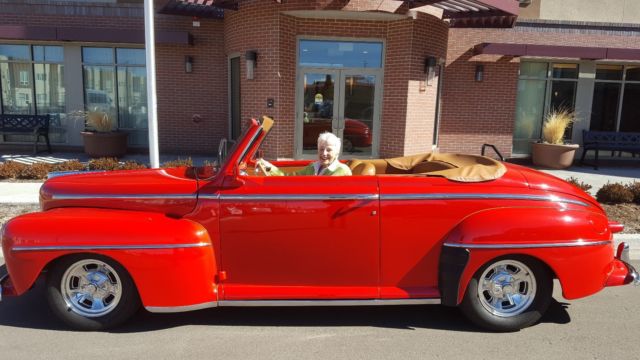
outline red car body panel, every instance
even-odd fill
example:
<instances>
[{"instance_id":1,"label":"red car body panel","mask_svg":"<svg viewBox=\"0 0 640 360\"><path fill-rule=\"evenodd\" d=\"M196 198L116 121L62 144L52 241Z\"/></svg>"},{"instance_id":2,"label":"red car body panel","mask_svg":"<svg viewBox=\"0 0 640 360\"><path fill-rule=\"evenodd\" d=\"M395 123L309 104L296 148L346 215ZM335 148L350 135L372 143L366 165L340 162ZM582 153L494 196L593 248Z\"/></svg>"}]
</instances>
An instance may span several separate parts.
<instances>
[{"instance_id":1,"label":"red car body panel","mask_svg":"<svg viewBox=\"0 0 640 360\"><path fill-rule=\"evenodd\" d=\"M562 181L522 167L506 164L507 172L496 180L472 183L454 182L441 177L388 175L339 177L317 176L258 177L239 174L241 161L250 163L267 132L254 120L218 171L205 176L192 169L149 170L63 176L46 181L41 191L42 212L20 216L9 221L2 232L2 245L13 288L18 295L29 289L42 271L60 257L75 253L94 253L108 256L123 265L133 278L145 307L178 308L219 301L264 300L399 299L436 299L442 297L441 254L445 247L468 249L469 258L459 278L454 304L460 303L470 278L488 261L506 255L530 255L547 265L561 282L566 299L585 297L605 287L629 283L627 266L613 257L612 228L600 206L588 194ZM274 162L278 166L306 166L310 161Z\"/></svg>"}]
</instances>

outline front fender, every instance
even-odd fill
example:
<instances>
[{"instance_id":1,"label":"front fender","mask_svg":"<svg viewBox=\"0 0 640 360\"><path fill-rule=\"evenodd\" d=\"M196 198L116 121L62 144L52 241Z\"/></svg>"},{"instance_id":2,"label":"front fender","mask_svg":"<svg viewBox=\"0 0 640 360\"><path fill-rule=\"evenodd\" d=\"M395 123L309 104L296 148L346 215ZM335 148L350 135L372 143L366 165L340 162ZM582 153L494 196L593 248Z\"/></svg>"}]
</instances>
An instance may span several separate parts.
<instances>
[{"instance_id":1,"label":"front fender","mask_svg":"<svg viewBox=\"0 0 640 360\"><path fill-rule=\"evenodd\" d=\"M146 307L176 307L193 305L217 301L216 286L214 279L217 269L209 234L203 226L191 220L171 218L159 213L86 208L61 208L47 211L23 215L10 220L5 226L2 236L2 245L6 263L16 294L20 295L30 288L45 267L63 256L76 253L99 254L112 258L126 268L136 284L143 303Z\"/></svg>"},{"instance_id":2,"label":"front fender","mask_svg":"<svg viewBox=\"0 0 640 360\"><path fill-rule=\"evenodd\" d=\"M528 207L526 208L504 208L490 209L473 214L462 221L445 238L444 247L468 252L466 263L461 265L464 269L459 272L458 281L452 284L450 275L449 282L440 284L443 305L456 305L461 302L469 281L482 266L493 259L503 256L516 254L528 256L537 259L547 265L561 282L564 298L573 299L590 295L602 289L613 268L613 244L607 218L603 213L585 208L568 208ZM448 267L441 264L441 272ZM441 279L448 278L441 273ZM451 260L441 259L441 262Z\"/></svg>"}]
</instances>

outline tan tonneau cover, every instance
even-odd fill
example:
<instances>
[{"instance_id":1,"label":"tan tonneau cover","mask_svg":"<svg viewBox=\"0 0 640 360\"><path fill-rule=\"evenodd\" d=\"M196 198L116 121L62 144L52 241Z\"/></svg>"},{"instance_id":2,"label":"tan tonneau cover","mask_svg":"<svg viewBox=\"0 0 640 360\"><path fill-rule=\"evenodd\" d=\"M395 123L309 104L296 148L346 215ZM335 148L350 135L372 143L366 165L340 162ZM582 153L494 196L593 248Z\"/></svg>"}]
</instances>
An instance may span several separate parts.
<instances>
[{"instance_id":1,"label":"tan tonneau cover","mask_svg":"<svg viewBox=\"0 0 640 360\"><path fill-rule=\"evenodd\" d=\"M493 180L502 176L506 171L506 167L499 161L483 156L460 154L436 153L427 153L415 155L381 160L369 160L376 166L377 174L385 173L389 174L393 173L397 173L423 174L429 176L440 176L452 180L462 182L477 182Z\"/></svg>"}]
</instances>

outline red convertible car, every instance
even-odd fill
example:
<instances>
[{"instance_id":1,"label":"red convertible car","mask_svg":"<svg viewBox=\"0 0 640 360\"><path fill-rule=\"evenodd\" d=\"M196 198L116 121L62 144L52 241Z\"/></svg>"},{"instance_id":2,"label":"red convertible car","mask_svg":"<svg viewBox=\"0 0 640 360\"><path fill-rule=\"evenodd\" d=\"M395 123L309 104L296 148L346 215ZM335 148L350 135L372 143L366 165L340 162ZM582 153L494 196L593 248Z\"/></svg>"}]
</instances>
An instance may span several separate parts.
<instances>
[{"instance_id":1,"label":"red convertible car","mask_svg":"<svg viewBox=\"0 0 640 360\"><path fill-rule=\"evenodd\" d=\"M258 148L274 123L266 117L261 124L254 120L218 167L159 169L93 173L52 177L42 186L40 196L42 211L17 217L4 224L1 234L8 275L0 281L2 296L19 295L29 290L40 276L46 277L46 293L53 312L74 328L92 330L118 326L142 307L151 312L178 312L222 306L270 306L440 304L459 307L476 324L495 331L513 331L536 323L550 304L554 277L560 282L565 299L587 297L606 287L638 282L638 274L628 263L628 246L613 247L612 233L622 230L622 225L609 221L600 205L590 196L568 183L530 169L473 155L425 154L389 159L350 161L353 176L266 176L252 168ZM282 161L274 163L286 173L306 165L309 161Z\"/></svg>"}]
</instances>

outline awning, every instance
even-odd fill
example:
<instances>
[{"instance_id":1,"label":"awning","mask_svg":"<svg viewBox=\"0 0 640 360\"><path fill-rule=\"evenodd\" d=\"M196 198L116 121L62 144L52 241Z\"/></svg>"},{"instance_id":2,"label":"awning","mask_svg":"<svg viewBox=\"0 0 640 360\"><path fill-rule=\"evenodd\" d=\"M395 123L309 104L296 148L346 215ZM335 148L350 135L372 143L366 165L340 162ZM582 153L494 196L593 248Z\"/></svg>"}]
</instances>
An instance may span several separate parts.
<instances>
[{"instance_id":1,"label":"awning","mask_svg":"<svg viewBox=\"0 0 640 360\"><path fill-rule=\"evenodd\" d=\"M108 31L92 27L48 27L15 25L0 25L0 39L27 40L57 41L99 42L145 44L145 35L144 30L135 30L115 29ZM156 31L156 43L177 44L192 44L192 37L187 31Z\"/></svg>"},{"instance_id":2,"label":"awning","mask_svg":"<svg viewBox=\"0 0 640 360\"><path fill-rule=\"evenodd\" d=\"M443 10L443 18L450 20L450 27L513 27L518 14L519 4L518 0L405 0L410 9L428 5L433 6ZM238 10L239 0L165 0L166 2L159 12L165 14L196 16L204 18L224 18L224 9Z\"/></svg>"},{"instance_id":3,"label":"awning","mask_svg":"<svg viewBox=\"0 0 640 360\"><path fill-rule=\"evenodd\" d=\"M484 43L474 46L474 55L488 54L519 57L524 56L539 57L572 58L598 60L640 60L640 49L609 48L601 47L583 47L571 46L549 45L526 44L510 43Z\"/></svg>"}]
</instances>

